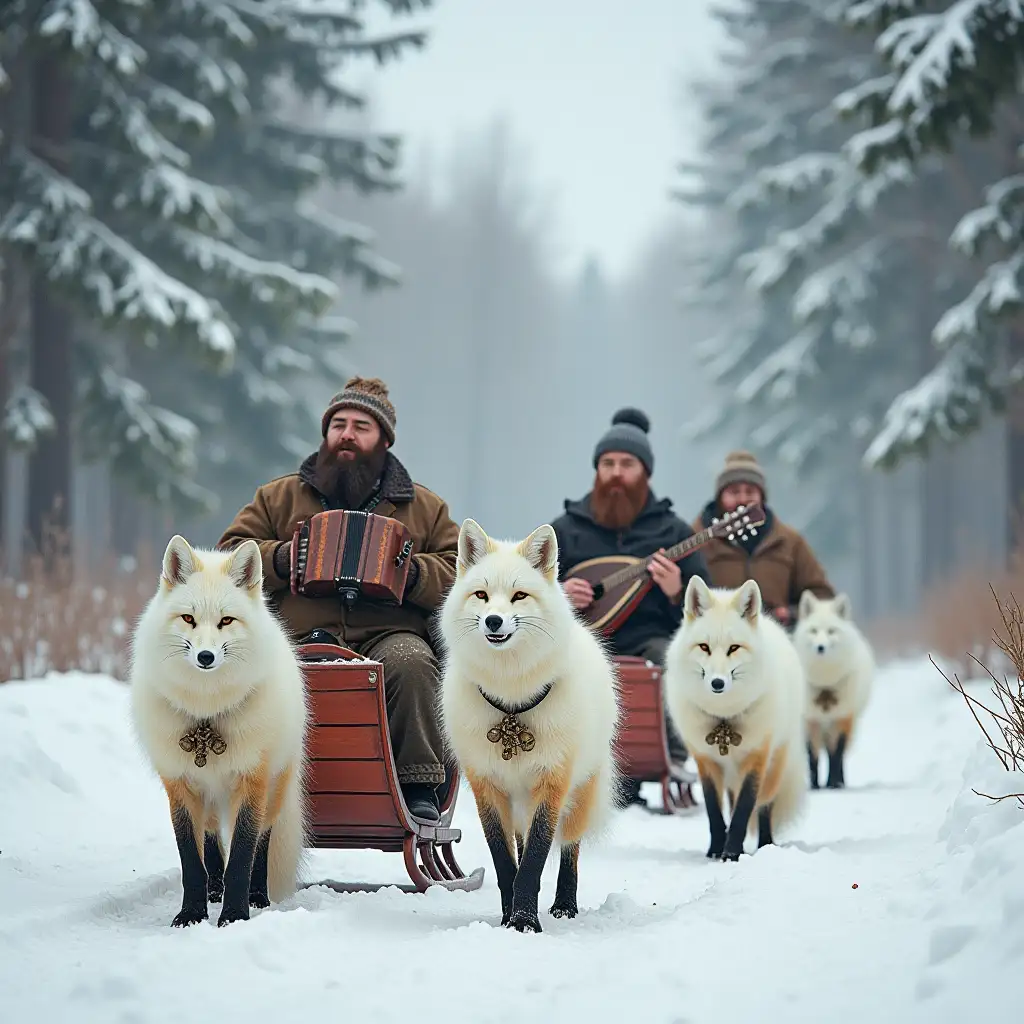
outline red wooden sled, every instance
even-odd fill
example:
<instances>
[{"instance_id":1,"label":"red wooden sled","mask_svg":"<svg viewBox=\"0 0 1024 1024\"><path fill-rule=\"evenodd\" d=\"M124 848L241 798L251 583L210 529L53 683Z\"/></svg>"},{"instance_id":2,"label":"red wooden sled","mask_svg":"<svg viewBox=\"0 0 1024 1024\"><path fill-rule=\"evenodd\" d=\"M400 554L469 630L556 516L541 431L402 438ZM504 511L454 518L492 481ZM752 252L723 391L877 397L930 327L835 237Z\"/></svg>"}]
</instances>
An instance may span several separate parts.
<instances>
[{"instance_id":1,"label":"red wooden sled","mask_svg":"<svg viewBox=\"0 0 1024 1024\"><path fill-rule=\"evenodd\" d=\"M412 883L398 886L406 892L421 892L434 885L453 890L479 890L485 874L482 866L466 876L454 857L452 846L461 839L461 830L451 827L459 786L458 768L450 768L438 822L423 822L410 815L399 786L389 734L383 683L384 671L382 663L365 659L347 647L319 643L300 646L299 653L310 696L312 716L309 747L310 770L308 784L311 819L311 847L335 849L377 849L388 852L401 852ZM339 892L373 892L390 884L344 883L331 880L310 884L327 886Z\"/></svg>"},{"instance_id":2,"label":"red wooden sled","mask_svg":"<svg viewBox=\"0 0 1024 1024\"><path fill-rule=\"evenodd\" d=\"M642 657L619 655L612 657L619 674L623 714L622 723L616 738L617 755L623 773L635 782L659 782L662 790L662 814L682 813L697 806L691 790L695 777L670 760L662 694L661 669L654 663Z\"/></svg>"}]
</instances>

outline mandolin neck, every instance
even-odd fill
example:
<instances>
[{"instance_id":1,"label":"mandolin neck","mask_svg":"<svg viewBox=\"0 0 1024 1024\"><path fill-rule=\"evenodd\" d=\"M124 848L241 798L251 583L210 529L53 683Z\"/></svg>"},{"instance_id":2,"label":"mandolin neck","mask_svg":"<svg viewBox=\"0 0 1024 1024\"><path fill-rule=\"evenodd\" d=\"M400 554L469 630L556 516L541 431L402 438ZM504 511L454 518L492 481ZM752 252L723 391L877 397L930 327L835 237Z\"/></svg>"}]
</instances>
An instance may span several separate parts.
<instances>
[{"instance_id":1,"label":"mandolin neck","mask_svg":"<svg viewBox=\"0 0 1024 1024\"><path fill-rule=\"evenodd\" d=\"M654 556L652 555L637 564L626 566L599 581L606 591L631 582L647 575L648 567ZM665 550L665 557L672 561L676 561L689 552L707 543L713 536L712 528L707 528Z\"/></svg>"}]
</instances>

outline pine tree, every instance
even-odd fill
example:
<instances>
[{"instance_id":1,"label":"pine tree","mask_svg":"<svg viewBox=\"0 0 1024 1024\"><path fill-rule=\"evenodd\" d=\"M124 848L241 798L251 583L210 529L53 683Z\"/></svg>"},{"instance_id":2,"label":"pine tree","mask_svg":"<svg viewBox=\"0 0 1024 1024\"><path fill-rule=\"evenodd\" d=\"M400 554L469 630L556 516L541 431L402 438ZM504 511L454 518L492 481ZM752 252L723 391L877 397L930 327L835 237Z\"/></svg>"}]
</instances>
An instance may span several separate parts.
<instances>
[{"instance_id":1,"label":"pine tree","mask_svg":"<svg viewBox=\"0 0 1024 1024\"><path fill-rule=\"evenodd\" d=\"M212 507L212 495L195 484L198 433L241 391L254 406L274 401L290 412L302 401L284 369L315 371L315 345L331 332L320 316L338 294L329 276L340 267L377 280L391 276L391 267L375 260L358 228L338 232L314 216L302 200L319 182L341 173L371 188L380 168L393 168L397 141L307 133L276 118L284 81L334 103L359 101L333 80L341 59L363 51L381 58L422 37L415 34L363 40L355 4L312 0L266 0L260 4L219 0L48 0L42 4L13 0L0 13L3 66L13 67L12 55L67 76L68 121L65 139L4 137L0 154L0 245L21 251L45 297L74 309L80 441L86 457L105 458L142 493L166 505L194 509ZM46 410L67 434L70 408L52 408L32 395L36 413ZM401 12L417 6L410 0L392 0L386 6Z\"/></svg>"},{"instance_id":2,"label":"pine tree","mask_svg":"<svg viewBox=\"0 0 1024 1024\"><path fill-rule=\"evenodd\" d=\"M870 251L850 252L844 264L822 269L800 289L789 284L807 248L807 235L825 241L839 228L844 209L821 199L849 187L849 175L839 147L846 133L827 108L838 87L860 79L865 70L865 57L849 47L845 34L813 0L763 0L716 11L731 43L724 57L726 79L697 86L707 125L702 163L682 168L695 183L679 197L702 208L709 222L704 236L712 241L691 279L689 302L716 313L721 327L697 348L720 393L713 415L691 425L691 436L706 438L725 432L758 451L773 475L800 481L804 496L794 517L821 550L839 545L847 522L829 506L829 495L848 471L858 432L864 432L864 392L848 387L863 350L872 343L859 324Z\"/></svg>"},{"instance_id":3,"label":"pine tree","mask_svg":"<svg viewBox=\"0 0 1024 1024\"><path fill-rule=\"evenodd\" d=\"M950 306L948 293L930 332L936 355L912 384L895 397L867 453L867 462L888 467L910 452L925 452L935 440L950 442L978 427L989 409L1001 409L1007 388L1017 379L1022 347L1008 339L1005 325L1021 308L1024 259L1024 184L1017 149L1023 124L1012 106L1019 95L1024 59L1024 7L1016 0L960 0L939 4L917 0L848 0L843 5L846 24L863 29L883 64L879 73L840 92L835 107L845 115L865 117L870 125L853 133L844 150L861 175L861 188L870 188L896 168L911 167L921 176L935 175L937 166L975 187L979 170L996 177L977 189L982 204L961 213L948 236L952 254L978 259L977 276L970 282L962 274L956 284L959 299ZM976 138L990 138L990 145L968 163L965 176L963 156ZM929 212L941 217L942 205Z\"/></svg>"}]
</instances>

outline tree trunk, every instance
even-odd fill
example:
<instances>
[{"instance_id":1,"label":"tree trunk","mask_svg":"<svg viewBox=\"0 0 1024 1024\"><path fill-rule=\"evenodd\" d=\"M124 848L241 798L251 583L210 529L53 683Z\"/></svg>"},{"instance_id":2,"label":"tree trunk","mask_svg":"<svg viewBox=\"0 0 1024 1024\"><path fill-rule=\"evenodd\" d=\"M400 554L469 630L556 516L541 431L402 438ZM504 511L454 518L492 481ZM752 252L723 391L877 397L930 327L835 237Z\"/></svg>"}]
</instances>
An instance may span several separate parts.
<instances>
[{"instance_id":1,"label":"tree trunk","mask_svg":"<svg viewBox=\"0 0 1024 1024\"><path fill-rule=\"evenodd\" d=\"M42 551L49 528L56 531L63 542L69 532L72 470L71 418L73 407L72 320L69 312L53 293L44 273L36 270L31 287L31 332L30 377L33 386L46 400L56 423L56 430L42 438L32 454L29 470L28 507L28 531L36 551ZM68 170L62 163L70 135L71 115L71 95L68 74L60 59L49 55L41 55L35 64L33 79L33 148L61 172Z\"/></svg>"}]
</instances>

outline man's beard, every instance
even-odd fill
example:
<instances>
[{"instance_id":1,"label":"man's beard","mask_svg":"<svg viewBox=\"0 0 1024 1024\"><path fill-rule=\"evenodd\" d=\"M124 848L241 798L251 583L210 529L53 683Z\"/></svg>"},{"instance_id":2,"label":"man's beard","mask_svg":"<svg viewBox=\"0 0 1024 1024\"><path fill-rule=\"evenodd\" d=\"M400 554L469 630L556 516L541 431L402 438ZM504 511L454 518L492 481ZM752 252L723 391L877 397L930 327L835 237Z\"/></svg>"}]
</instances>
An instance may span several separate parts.
<instances>
[{"instance_id":1,"label":"man's beard","mask_svg":"<svg viewBox=\"0 0 1024 1024\"><path fill-rule=\"evenodd\" d=\"M387 455L387 441L382 437L377 446L369 452L364 452L354 446L344 445L340 451L352 451L355 457L349 459L341 459L338 452L329 448L325 439L318 452L315 470L316 478L321 491L342 509L357 510L371 495L381 475Z\"/></svg>"},{"instance_id":2,"label":"man's beard","mask_svg":"<svg viewBox=\"0 0 1024 1024\"><path fill-rule=\"evenodd\" d=\"M610 529L622 529L631 525L640 513L647 501L649 493L649 482L644 476L632 488L619 481L604 483L596 477L594 483L590 499L590 506L593 517L600 525Z\"/></svg>"}]
</instances>

